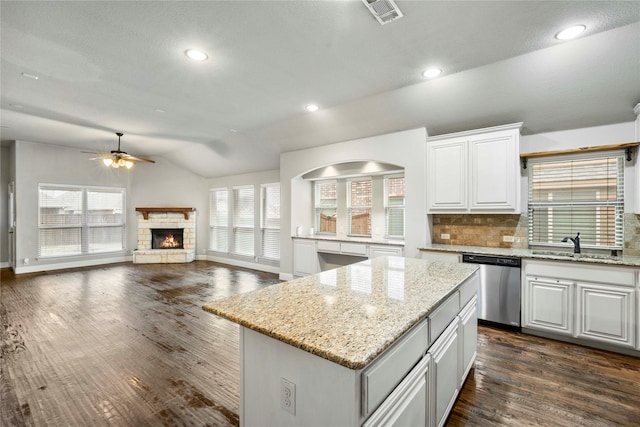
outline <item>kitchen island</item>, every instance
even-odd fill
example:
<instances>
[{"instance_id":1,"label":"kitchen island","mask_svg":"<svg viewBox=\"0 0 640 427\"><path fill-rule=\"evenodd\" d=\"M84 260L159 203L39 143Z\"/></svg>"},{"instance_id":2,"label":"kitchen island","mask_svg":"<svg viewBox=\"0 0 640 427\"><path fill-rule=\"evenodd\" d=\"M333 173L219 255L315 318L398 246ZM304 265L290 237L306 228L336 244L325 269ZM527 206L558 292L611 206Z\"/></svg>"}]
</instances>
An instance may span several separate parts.
<instances>
[{"instance_id":1,"label":"kitchen island","mask_svg":"<svg viewBox=\"0 0 640 427\"><path fill-rule=\"evenodd\" d=\"M475 298L477 290L477 265L454 264L396 257L380 257L276 285L249 293L207 303L203 309L240 324L240 389L241 425L337 425L342 426L381 425L400 420L411 424L436 425L443 423L474 360L477 341Z\"/></svg>"}]
</instances>

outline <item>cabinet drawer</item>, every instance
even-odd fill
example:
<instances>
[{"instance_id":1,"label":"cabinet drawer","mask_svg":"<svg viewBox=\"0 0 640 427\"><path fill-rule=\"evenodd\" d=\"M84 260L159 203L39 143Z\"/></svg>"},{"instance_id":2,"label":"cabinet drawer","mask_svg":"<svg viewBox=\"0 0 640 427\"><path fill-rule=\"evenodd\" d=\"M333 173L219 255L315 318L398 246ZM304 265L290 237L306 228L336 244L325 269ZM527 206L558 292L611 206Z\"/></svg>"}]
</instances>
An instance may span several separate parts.
<instances>
[{"instance_id":1,"label":"cabinet drawer","mask_svg":"<svg viewBox=\"0 0 640 427\"><path fill-rule=\"evenodd\" d=\"M332 241L328 241L318 240L317 243L317 251L319 252L340 253L340 242Z\"/></svg>"},{"instance_id":2,"label":"cabinet drawer","mask_svg":"<svg viewBox=\"0 0 640 427\"><path fill-rule=\"evenodd\" d=\"M349 254L367 256L367 245L358 243L341 243L341 252L345 254Z\"/></svg>"},{"instance_id":3,"label":"cabinet drawer","mask_svg":"<svg viewBox=\"0 0 640 427\"><path fill-rule=\"evenodd\" d=\"M426 319L406 334L398 344L394 345L367 369L362 373L362 412L365 417L372 413L403 379L407 374L426 352L429 339L429 321Z\"/></svg>"},{"instance_id":4,"label":"cabinet drawer","mask_svg":"<svg viewBox=\"0 0 640 427\"><path fill-rule=\"evenodd\" d=\"M461 285L459 289L460 295L460 306L463 307L478 293L479 281L479 273L477 272L470 277Z\"/></svg>"},{"instance_id":5,"label":"cabinet drawer","mask_svg":"<svg viewBox=\"0 0 640 427\"><path fill-rule=\"evenodd\" d=\"M452 295L431 314L429 315L430 335L430 343L435 341L460 311L460 296L459 291L457 291Z\"/></svg>"}]
</instances>

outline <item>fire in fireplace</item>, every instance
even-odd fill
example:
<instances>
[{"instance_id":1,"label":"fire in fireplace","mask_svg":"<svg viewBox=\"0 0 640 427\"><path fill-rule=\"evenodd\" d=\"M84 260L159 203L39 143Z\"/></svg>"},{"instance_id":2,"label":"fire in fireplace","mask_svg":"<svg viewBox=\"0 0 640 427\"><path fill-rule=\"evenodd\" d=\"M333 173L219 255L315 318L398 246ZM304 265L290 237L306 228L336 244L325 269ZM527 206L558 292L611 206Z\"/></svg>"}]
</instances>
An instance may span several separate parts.
<instances>
[{"instance_id":1,"label":"fire in fireplace","mask_svg":"<svg viewBox=\"0 0 640 427\"><path fill-rule=\"evenodd\" d=\"M183 235L184 229L151 229L151 239L152 249L183 249Z\"/></svg>"}]
</instances>

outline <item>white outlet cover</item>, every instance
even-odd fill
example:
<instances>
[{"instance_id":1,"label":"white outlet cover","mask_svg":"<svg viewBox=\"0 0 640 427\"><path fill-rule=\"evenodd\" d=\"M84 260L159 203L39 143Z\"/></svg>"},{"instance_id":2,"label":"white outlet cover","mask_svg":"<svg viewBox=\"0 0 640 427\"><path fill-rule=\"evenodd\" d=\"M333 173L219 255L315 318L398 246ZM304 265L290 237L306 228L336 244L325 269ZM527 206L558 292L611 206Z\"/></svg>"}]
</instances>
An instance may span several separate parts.
<instances>
[{"instance_id":1,"label":"white outlet cover","mask_svg":"<svg viewBox=\"0 0 640 427\"><path fill-rule=\"evenodd\" d=\"M295 416L296 402L296 385L285 378L281 378L281 390L280 394L281 398L281 408L285 410Z\"/></svg>"},{"instance_id":2,"label":"white outlet cover","mask_svg":"<svg viewBox=\"0 0 640 427\"><path fill-rule=\"evenodd\" d=\"M449 240L450 238L450 234L446 233L442 233L440 236L441 239L445 240Z\"/></svg>"}]
</instances>

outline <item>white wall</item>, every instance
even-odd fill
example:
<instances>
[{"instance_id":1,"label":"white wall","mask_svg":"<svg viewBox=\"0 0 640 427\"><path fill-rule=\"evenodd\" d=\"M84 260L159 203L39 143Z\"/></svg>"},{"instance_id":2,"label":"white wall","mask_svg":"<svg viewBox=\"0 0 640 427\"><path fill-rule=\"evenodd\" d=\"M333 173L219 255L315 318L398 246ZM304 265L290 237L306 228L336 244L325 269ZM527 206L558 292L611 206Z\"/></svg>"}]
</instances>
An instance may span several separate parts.
<instances>
[{"instance_id":1,"label":"white wall","mask_svg":"<svg viewBox=\"0 0 640 427\"><path fill-rule=\"evenodd\" d=\"M9 256L8 251L8 185L10 181L10 150L8 145L2 145L0 148L0 237L0 267L7 267L7 264Z\"/></svg>"},{"instance_id":2,"label":"white wall","mask_svg":"<svg viewBox=\"0 0 640 427\"><path fill-rule=\"evenodd\" d=\"M214 261L249 268L278 273L280 263L259 258L260 200L260 194L261 184L280 183L280 174L278 170L268 171L236 175L210 179L207 182L206 198L208 204L209 190L220 188L227 188L231 194L233 187L242 186L253 185L255 190L254 195L254 229L256 230L255 239L255 244L256 252L254 257L249 257L225 253L211 251L207 251L207 259ZM208 215L206 228L208 234ZM232 239L232 233L229 233L229 238ZM229 242L229 248L231 248L231 242Z\"/></svg>"},{"instance_id":3,"label":"white wall","mask_svg":"<svg viewBox=\"0 0 640 427\"><path fill-rule=\"evenodd\" d=\"M335 163L354 161L376 161L402 166L405 170L406 199L405 218L405 256L412 257L418 256L418 248L431 240L428 231L426 211L426 128L421 128L401 132L349 141L303 150L288 152L281 155L280 168L282 229L280 270L282 278L293 274L293 258L291 237L295 235L295 227L302 225L306 231L313 226L313 211L311 182L302 179L301 175L312 170Z\"/></svg>"}]
</instances>

